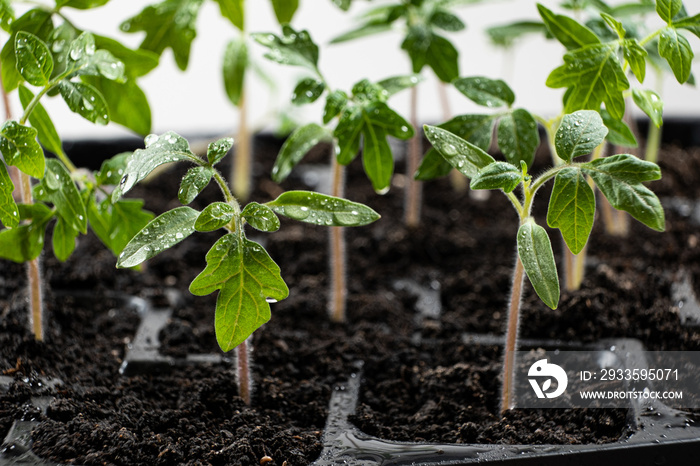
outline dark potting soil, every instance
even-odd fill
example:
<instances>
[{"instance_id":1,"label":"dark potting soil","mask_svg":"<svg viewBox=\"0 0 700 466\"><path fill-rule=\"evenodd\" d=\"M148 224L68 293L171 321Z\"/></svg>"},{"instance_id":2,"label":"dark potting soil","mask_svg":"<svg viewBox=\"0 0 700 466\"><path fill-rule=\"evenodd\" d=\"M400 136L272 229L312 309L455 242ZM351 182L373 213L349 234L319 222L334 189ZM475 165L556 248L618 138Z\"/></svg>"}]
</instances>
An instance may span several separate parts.
<instances>
[{"instance_id":1,"label":"dark potting soil","mask_svg":"<svg viewBox=\"0 0 700 466\"><path fill-rule=\"evenodd\" d=\"M290 297L272 306L272 320L253 335L254 387L253 407L246 407L237 395L232 364L197 365L126 377L118 372L139 322L138 314L117 296L116 292L146 297L158 307L172 304L173 289L180 292L171 322L160 335L165 355L220 353L213 334L214 295L193 298L187 290L190 281L205 267L204 256L220 233L198 234L149 261L142 272L114 269L115 258L90 235L81 239L77 252L65 265L45 254L47 341L37 344L27 332L23 266L5 262L0 277L0 372L15 379L7 393L0 392L0 438L4 438L14 419L39 418L32 449L44 459L82 464L256 464L305 465L318 457L331 394L336 384L345 380L358 361L363 361L361 397L352 421L365 433L387 439L452 443L570 444L612 442L627 434L627 410L517 410L498 415L500 347L464 343L464 332L502 335L515 249L516 215L505 197L495 192L484 202L468 192L455 193L447 179L424 184L423 226L408 231L401 222L404 175L396 175L391 193L377 197L356 160L348 170L347 198L373 206L384 218L369 227L344 230L348 241L348 324L332 324L327 317L327 229L283 220L281 231L271 234L249 232L249 238L262 242L279 266L290 289ZM666 147L660 158L664 179L649 186L668 204L666 233L654 232L632 220L629 239L606 235L599 217L589 247L590 260L582 290L563 293L558 310L547 309L527 285L520 332L523 338L587 342L614 337L638 338L650 350L700 350L700 330L680 325L679 309L670 292L675 281L685 275L700 296L700 226L692 208L700 198L700 151ZM290 189L308 189L313 176L294 175L279 187L267 178L280 141L257 137L256 186L252 199L263 203ZM178 205L176 195L182 167L133 190L155 214ZM58 378L65 383L45 392L54 397L44 415L29 406L40 382ZM303 161L306 167L327 163L327 152L320 148ZM217 190L211 186L192 204L195 209L216 198ZM535 215L545 225L546 193L541 192ZM539 153L537 162L545 166L548 155ZM562 242L553 241L558 258Z\"/></svg>"}]
</instances>

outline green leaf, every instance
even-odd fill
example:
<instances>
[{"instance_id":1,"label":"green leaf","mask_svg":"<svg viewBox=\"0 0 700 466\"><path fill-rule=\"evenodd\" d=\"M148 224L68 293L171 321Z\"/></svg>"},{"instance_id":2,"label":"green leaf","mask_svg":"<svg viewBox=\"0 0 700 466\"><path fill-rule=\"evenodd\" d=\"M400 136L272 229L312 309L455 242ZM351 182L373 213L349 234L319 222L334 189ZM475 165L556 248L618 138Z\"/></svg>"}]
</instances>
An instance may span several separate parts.
<instances>
[{"instance_id":1,"label":"green leaf","mask_svg":"<svg viewBox=\"0 0 700 466\"><path fill-rule=\"evenodd\" d=\"M7 32L10 32L10 26L15 18L15 14L13 9L10 3L12 0L0 0L0 27Z\"/></svg>"},{"instance_id":2,"label":"green leaf","mask_svg":"<svg viewBox=\"0 0 700 466\"><path fill-rule=\"evenodd\" d=\"M15 51L17 64L16 65L21 76L30 84L37 86L45 86L48 82L51 76L53 68L53 60L50 51L44 42L33 34L19 30L15 37Z\"/></svg>"},{"instance_id":3,"label":"green leaf","mask_svg":"<svg viewBox=\"0 0 700 466\"><path fill-rule=\"evenodd\" d=\"M353 101L357 103L366 104L373 102L386 100L386 92L382 87L375 83L373 83L367 79L362 79L354 84L352 88Z\"/></svg>"},{"instance_id":4,"label":"green leaf","mask_svg":"<svg viewBox=\"0 0 700 466\"><path fill-rule=\"evenodd\" d=\"M554 14L553 12L542 5L538 3L537 8L549 32L563 45L569 50L577 49L592 44L599 44L600 40L593 31L567 16Z\"/></svg>"},{"instance_id":5,"label":"green leaf","mask_svg":"<svg viewBox=\"0 0 700 466\"><path fill-rule=\"evenodd\" d=\"M110 121L121 125L141 135L146 135L150 133L152 124L150 105L144 92L133 79L123 82L118 82L102 77L83 77L84 81L95 89L102 97L107 107L108 116Z\"/></svg>"},{"instance_id":6,"label":"green leaf","mask_svg":"<svg viewBox=\"0 0 700 466\"><path fill-rule=\"evenodd\" d=\"M493 108L493 107L510 106L514 103L515 95L511 89L504 81L500 80L477 76L478 77L466 77L457 79L453 83L454 87L471 100L480 105Z\"/></svg>"},{"instance_id":7,"label":"green leaf","mask_svg":"<svg viewBox=\"0 0 700 466\"><path fill-rule=\"evenodd\" d=\"M245 4L244 0L215 0L219 5L221 16L228 19L235 27L242 31L245 31Z\"/></svg>"},{"instance_id":8,"label":"green leaf","mask_svg":"<svg viewBox=\"0 0 700 466\"><path fill-rule=\"evenodd\" d=\"M143 200L123 199L113 204L109 198L97 204L93 197L88 203L87 212L90 226L97 236L112 252L116 257L120 254L135 235L145 227L154 217L153 213L143 210Z\"/></svg>"},{"instance_id":9,"label":"green leaf","mask_svg":"<svg viewBox=\"0 0 700 466\"><path fill-rule=\"evenodd\" d=\"M62 154L63 152L61 140L47 112L41 104L37 103L33 110L29 115L28 119L31 126L37 130L39 142L47 149L55 154ZM22 84L19 88L19 95L22 106L26 108L33 98L34 94Z\"/></svg>"},{"instance_id":10,"label":"green leaf","mask_svg":"<svg viewBox=\"0 0 700 466\"><path fill-rule=\"evenodd\" d=\"M497 119L497 115L460 115L438 126L470 142L485 151L490 148L493 133L494 125Z\"/></svg>"},{"instance_id":11,"label":"green leaf","mask_svg":"<svg viewBox=\"0 0 700 466\"><path fill-rule=\"evenodd\" d=\"M415 132L410 123L396 112L390 108L383 102L373 102L366 106L364 111L369 124L376 127L380 127L388 134L398 139L407 140L414 136Z\"/></svg>"},{"instance_id":12,"label":"green leaf","mask_svg":"<svg viewBox=\"0 0 700 466\"><path fill-rule=\"evenodd\" d=\"M59 160L55 159L46 159L46 175L40 184L35 187L35 191L37 199L53 203L57 211L59 217L63 219L71 229L87 234L87 214L84 202L69 172Z\"/></svg>"},{"instance_id":13,"label":"green leaf","mask_svg":"<svg viewBox=\"0 0 700 466\"><path fill-rule=\"evenodd\" d=\"M280 24L290 23L299 6L299 0L271 0L272 5L277 19Z\"/></svg>"},{"instance_id":14,"label":"green leaf","mask_svg":"<svg viewBox=\"0 0 700 466\"><path fill-rule=\"evenodd\" d=\"M629 147L637 147L638 145L635 135L626 123L622 120L615 120L605 109L601 109L600 114L606 127L607 127L608 131L606 138L608 142L615 145Z\"/></svg>"},{"instance_id":15,"label":"green leaf","mask_svg":"<svg viewBox=\"0 0 700 466\"><path fill-rule=\"evenodd\" d=\"M328 132L325 128L313 123L297 128L287 139L281 148L272 170L272 179L278 183L286 179L293 169L310 150L320 142L330 139Z\"/></svg>"},{"instance_id":16,"label":"green leaf","mask_svg":"<svg viewBox=\"0 0 700 466\"><path fill-rule=\"evenodd\" d=\"M627 39L622 42L623 55L635 76L640 83L644 82L646 70L646 58L648 53L639 43L636 39Z\"/></svg>"},{"instance_id":17,"label":"green leaf","mask_svg":"<svg viewBox=\"0 0 700 466\"><path fill-rule=\"evenodd\" d=\"M265 55L265 57L280 64L304 67L316 72L319 54L318 46L313 41L307 31L297 31L286 25L282 27L283 33L281 37L270 33L259 33L251 34L252 38L262 45L270 49Z\"/></svg>"},{"instance_id":18,"label":"green leaf","mask_svg":"<svg viewBox=\"0 0 700 466\"><path fill-rule=\"evenodd\" d=\"M589 237L593 225L595 213L595 195L588 182L579 169L575 168L565 168L556 175L547 213L547 222L550 227L560 229L563 239L572 253L577 254L582 251Z\"/></svg>"},{"instance_id":19,"label":"green leaf","mask_svg":"<svg viewBox=\"0 0 700 466\"><path fill-rule=\"evenodd\" d=\"M94 123L105 125L109 122L109 110L106 102L104 98L97 89L91 85L84 83L64 80L59 83L59 91L70 110L80 115L86 119Z\"/></svg>"},{"instance_id":20,"label":"green leaf","mask_svg":"<svg viewBox=\"0 0 700 466\"><path fill-rule=\"evenodd\" d=\"M278 218L270 207L252 201L251 203L247 204L241 213L241 215L255 229L266 232L273 232L279 230L280 226L280 222Z\"/></svg>"},{"instance_id":21,"label":"green leaf","mask_svg":"<svg viewBox=\"0 0 700 466\"><path fill-rule=\"evenodd\" d=\"M480 190L502 189L505 193L510 193L519 185L523 178L523 174L521 170L510 163L497 161L480 170L476 176L471 180L470 185L471 189Z\"/></svg>"},{"instance_id":22,"label":"green leaf","mask_svg":"<svg viewBox=\"0 0 700 466\"><path fill-rule=\"evenodd\" d=\"M213 168L206 166L197 166L188 170L182 181L178 194L179 201L184 205L190 204L201 192L209 183L214 173Z\"/></svg>"},{"instance_id":23,"label":"green leaf","mask_svg":"<svg viewBox=\"0 0 700 466\"><path fill-rule=\"evenodd\" d=\"M662 19L668 23L671 23L674 17L680 12L683 7L682 0L656 0L656 10L658 14Z\"/></svg>"},{"instance_id":24,"label":"green leaf","mask_svg":"<svg viewBox=\"0 0 700 466\"><path fill-rule=\"evenodd\" d=\"M636 219L655 230L662 232L665 228L665 221L663 209L656 195L643 185L642 182L659 179L661 175L659 167L655 164L640 160L630 154L619 154L614 156L595 160L582 165L582 170L592 178L600 190L614 208L628 212Z\"/></svg>"},{"instance_id":25,"label":"green leaf","mask_svg":"<svg viewBox=\"0 0 700 466\"><path fill-rule=\"evenodd\" d=\"M37 129L21 125L13 120L9 120L4 123L0 130L0 150L7 164L15 166L23 172L32 177L37 178L43 178L45 169L45 161L42 148L36 140L37 136Z\"/></svg>"},{"instance_id":26,"label":"green leaf","mask_svg":"<svg viewBox=\"0 0 700 466\"><path fill-rule=\"evenodd\" d=\"M205 232L214 231L227 225L233 218L235 214L235 210L233 206L223 202L214 202L206 207L199 215L195 223L194 227L196 231Z\"/></svg>"},{"instance_id":27,"label":"green leaf","mask_svg":"<svg viewBox=\"0 0 700 466\"><path fill-rule=\"evenodd\" d=\"M163 164L172 162L185 161L191 161L197 157L191 151L188 143L184 138L173 132L168 132L160 136L150 135L145 139L146 143L146 148L137 150L129 157L124 175L121 180L119 186L113 191L112 198L114 202L121 196L127 192L138 182L142 180L151 173L154 169Z\"/></svg>"},{"instance_id":28,"label":"green leaf","mask_svg":"<svg viewBox=\"0 0 700 466\"><path fill-rule=\"evenodd\" d=\"M95 181L100 186L113 185L117 185L122 178L126 168L128 157L132 154L129 152L125 152L116 155L104 161L101 166L99 171L95 173Z\"/></svg>"},{"instance_id":29,"label":"green leaf","mask_svg":"<svg viewBox=\"0 0 700 466\"><path fill-rule=\"evenodd\" d=\"M13 197L14 185L11 179L4 163L0 163L0 220L6 228L16 228L19 224L19 211Z\"/></svg>"},{"instance_id":30,"label":"green leaf","mask_svg":"<svg viewBox=\"0 0 700 466\"><path fill-rule=\"evenodd\" d=\"M234 138L222 138L208 145L207 154L207 158L210 165L212 166L220 162L228 153L232 148L234 144Z\"/></svg>"},{"instance_id":31,"label":"green leaf","mask_svg":"<svg viewBox=\"0 0 700 466\"><path fill-rule=\"evenodd\" d=\"M105 5L110 0L56 0L56 7L69 7L83 10L90 9Z\"/></svg>"},{"instance_id":32,"label":"green leaf","mask_svg":"<svg viewBox=\"0 0 700 466\"><path fill-rule=\"evenodd\" d=\"M608 131L601 117L598 112L590 110L581 110L571 114L565 115L560 124L555 137L555 147L558 157L569 163L574 158L591 153L595 148L603 142Z\"/></svg>"},{"instance_id":33,"label":"green leaf","mask_svg":"<svg viewBox=\"0 0 700 466\"><path fill-rule=\"evenodd\" d=\"M12 22L10 29L12 34L5 44L0 54L2 82L4 89L9 92L15 89L23 79L19 73L16 63L15 47L16 35L19 31L29 32L42 40L46 40L54 29L52 21L52 16L50 12L41 8L37 8L28 11L19 18Z\"/></svg>"},{"instance_id":34,"label":"green leaf","mask_svg":"<svg viewBox=\"0 0 700 466\"><path fill-rule=\"evenodd\" d=\"M248 51L246 42L241 38L230 41L227 45L224 53L223 64L223 78L225 90L230 101L236 106L240 106L244 86L245 74L248 64Z\"/></svg>"},{"instance_id":35,"label":"green leaf","mask_svg":"<svg viewBox=\"0 0 700 466\"><path fill-rule=\"evenodd\" d=\"M289 191L282 194L276 199L265 204L278 214L296 220L317 225L328 226L361 226L369 224L380 218L379 214L369 207L362 204L335 197L307 191Z\"/></svg>"},{"instance_id":36,"label":"green leaf","mask_svg":"<svg viewBox=\"0 0 700 466\"><path fill-rule=\"evenodd\" d=\"M270 308L269 303L284 299L288 296L289 291L280 274L280 269L259 244L233 234L227 234L217 241L206 255L207 266L194 280L190 286L190 293L201 297L220 289L216 305L215 329L218 343L223 351L229 351L244 341L258 328L270 319Z\"/></svg>"},{"instance_id":37,"label":"green leaf","mask_svg":"<svg viewBox=\"0 0 700 466\"><path fill-rule=\"evenodd\" d=\"M153 52L146 50L133 50L123 45L118 41L101 35L93 34L96 48L108 51L111 55L124 64L126 75L131 78L135 78L143 76L147 74L155 68L156 68L159 62L159 55Z\"/></svg>"},{"instance_id":38,"label":"green leaf","mask_svg":"<svg viewBox=\"0 0 700 466\"><path fill-rule=\"evenodd\" d=\"M460 18L449 11L439 8L433 13L429 19L430 24L438 28L451 32L456 32L464 30L466 26Z\"/></svg>"},{"instance_id":39,"label":"green leaf","mask_svg":"<svg viewBox=\"0 0 700 466\"><path fill-rule=\"evenodd\" d=\"M19 204L20 219L32 221L28 224L23 224L15 228L0 231L0 258L11 260L20 263L37 258L41 253L43 249L46 226L53 216L53 212L46 206L42 204L37 203L29 205Z\"/></svg>"},{"instance_id":40,"label":"green leaf","mask_svg":"<svg viewBox=\"0 0 700 466\"><path fill-rule=\"evenodd\" d=\"M363 154L362 159L365 172L372 183L374 190L378 193L385 193L389 189L394 168L394 163L392 151L386 138L386 133L384 128L367 123L363 127L362 131L363 137Z\"/></svg>"},{"instance_id":41,"label":"green leaf","mask_svg":"<svg viewBox=\"0 0 700 466\"><path fill-rule=\"evenodd\" d=\"M364 127L365 122L362 109L354 106L347 108L341 113L339 121L333 133L337 141L336 150L336 158L341 165L348 165L357 155L359 151L362 131Z\"/></svg>"},{"instance_id":42,"label":"green leaf","mask_svg":"<svg viewBox=\"0 0 700 466\"><path fill-rule=\"evenodd\" d=\"M182 70L186 70L189 60L191 44L196 35L196 20L203 0L165 0L157 4L147 6L137 15L123 22L120 27L122 31L129 33L142 31L147 34L140 46L141 49L148 50L161 55L166 48L171 48L178 66Z\"/></svg>"},{"instance_id":43,"label":"green leaf","mask_svg":"<svg viewBox=\"0 0 700 466\"><path fill-rule=\"evenodd\" d=\"M451 166L457 169L463 174L471 179L478 175L479 171L495 161L489 154L475 145L444 129L437 127L426 125L424 127L424 133L433 146Z\"/></svg>"},{"instance_id":44,"label":"green leaf","mask_svg":"<svg viewBox=\"0 0 700 466\"><path fill-rule=\"evenodd\" d=\"M293 92L291 100L293 104L300 105L307 104L315 101L322 95L326 88L325 82L314 78L303 78L296 86Z\"/></svg>"},{"instance_id":45,"label":"green leaf","mask_svg":"<svg viewBox=\"0 0 700 466\"><path fill-rule=\"evenodd\" d=\"M564 55L565 64L553 71L547 79L546 85L553 88L568 87L567 96L565 107L565 113L571 113L577 110L598 110L603 102L607 109L616 119L622 119L624 115L625 103L623 92L629 88L629 82L619 62L616 52L616 46L609 44L596 44L577 49Z\"/></svg>"},{"instance_id":46,"label":"green leaf","mask_svg":"<svg viewBox=\"0 0 700 466\"><path fill-rule=\"evenodd\" d=\"M557 308L560 295L560 289L556 265L549 238L545 229L531 219L520 226L517 237L517 243L518 255L526 273L537 294L546 305L553 309Z\"/></svg>"},{"instance_id":47,"label":"green leaf","mask_svg":"<svg viewBox=\"0 0 700 466\"><path fill-rule=\"evenodd\" d=\"M326 98L326 103L324 107L323 120L324 125L328 123L343 111L348 101L348 96L343 90L336 90L329 93Z\"/></svg>"},{"instance_id":48,"label":"green leaf","mask_svg":"<svg viewBox=\"0 0 700 466\"><path fill-rule=\"evenodd\" d=\"M449 40L432 32L431 30L424 26L414 26L409 29L408 33L401 46L403 50L407 51L412 62L413 73L420 73L423 67L427 65L432 68L438 78L444 82L450 82L459 76L458 57L458 52Z\"/></svg>"},{"instance_id":49,"label":"green leaf","mask_svg":"<svg viewBox=\"0 0 700 466\"><path fill-rule=\"evenodd\" d=\"M692 48L688 40L673 27L667 27L660 34L658 45L658 51L660 56L666 59L674 74L678 82L682 84L689 80L691 73L691 67L694 55Z\"/></svg>"},{"instance_id":50,"label":"green leaf","mask_svg":"<svg viewBox=\"0 0 700 466\"><path fill-rule=\"evenodd\" d=\"M512 46L516 41L527 34L532 34L543 35L547 30L543 22L529 21L519 21L514 23L498 26L490 27L486 29L486 32L492 41L497 45L508 47Z\"/></svg>"},{"instance_id":51,"label":"green leaf","mask_svg":"<svg viewBox=\"0 0 700 466\"><path fill-rule=\"evenodd\" d=\"M497 137L499 147L505 156L506 160L511 164L515 166L519 166L521 161L525 162L529 168L533 163L536 150L540 143L538 128L536 120L530 113L523 109L517 109L512 112L504 116L499 120Z\"/></svg>"},{"instance_id":52,"label":"green leaf","mask_svg":"<svg viewBox=\"0 0 700 466\"><path fill-rule=\"evenodd\" d=\"M59 217L54 227L52 237L52 243L54 254L59 261L64 262L68 259L75 249L76 245L76 239L78 235L78 231L71 227L63 217Z\"/></svg>"},{"instance_id":53,"label":"green leaf","mask_svg":"<svg viewBox=\"0 0 700 466\"><path fill-rule=\"evenodd\" d=\"M626 35L626 31L624 27L621 22L614 17L609 14L602 12L601 16L607 25L617 34L620 39L624 39Z\"/></svg>"},{"instance_id":54,"label":"green leaf","mask_svg":"<svg viewBox=\"0 0 700 466\"><path fill-rule=\"evenodd\" d=\"M84 32L72 41L65 56L66 64L66 69L64 72L72 73L68 77L81 76L102 76L110 80L120 82L124 82L126 78L125 69L125 65L107 50L97 50L94 36L90 33ZM52 49L57 49L60 42L52 42Z\"/></svg>"},{"instance_id":55,"label":"green leaf","mask_svg":"<svg viewBox=\"0 0 700 466\"><path fill-rule=\"evenodd\" d=\"M336 44L354 40L365 37L385 32L392 31L392 24L384 20L380 21L370 21L356 28L341 34L333 38L330 42L332 44Z\"/></svg>"},{"instance_id":56,"label":"green leaf","mask_svg":"<svg viewBox=\"0 0 700 466\"><path fill-rule=\"evenodd\" d=\"M680 28L685 29L697 36L700 37L700 14L697 14L691 17L685 17L675 20L672 25L676 28Z\"/></svg>"},{"instance_id":57,"label":"green leaf","mask_svg":"<svg viewBox=\"0 0 700 466\"><path fill-rule=\"evenodd\" d=\"M420 181L427 181L446 176L450 173L453 168L434 148L430 148L423 158L413 178Z\"/></svg>"},{"instance_id":58,"label":"green leaf","mask_svg":"<svg viewBox=\"0 0 700 466\"><path fill-rule=\"evenodd\" d=\"M658 94L650 90L633 89L632 92L633 99L637 106L651 119L655 126L660 127L663 122L663 102Z\"/></svg>"},{"instance_id":59,"label":"green leaf","mask_svg":"<svg viewBox=\"0 0 700 466\"><path fill-rule=\"evenodd\" d=\"M149 223L132 238L118 257L117 267L122 268L134 267L177 244L190 235L195 231L194 224L200 213L192 208L182 206L166 212L157 217Z\"/></svg>"},{"instance_id":60,"label":"green leaf","mask_svg":"<svg viewBox=\"0 0 700 466\"><path fill-rule=\"evenodd\" d=\"M401 91L416 86L425 79L421 75L412 74L411 75L397 76L385 79L376 83L386 91L386 96L389 97Z\"/></svg>"}]
</instances>

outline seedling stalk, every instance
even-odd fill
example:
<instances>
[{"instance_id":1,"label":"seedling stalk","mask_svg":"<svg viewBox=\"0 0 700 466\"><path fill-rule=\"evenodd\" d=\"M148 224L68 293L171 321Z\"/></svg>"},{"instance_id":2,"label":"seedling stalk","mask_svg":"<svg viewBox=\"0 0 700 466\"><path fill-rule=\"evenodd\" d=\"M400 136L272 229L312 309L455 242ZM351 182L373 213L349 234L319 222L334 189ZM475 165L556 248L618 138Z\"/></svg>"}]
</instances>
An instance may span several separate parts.
<instances>
[{"instance_id":1,"label":"seedling stalk","mask_svg":"<svg viewBox=\"0 0 700 466\"><path fill-rule=\"evenodd\" d=\"M343 227L330 227L330 265L332 285L329 303L329 314L333 322L342 323L346 321L346 306L347 294L346 271L347 264L346 249L346 244ZM334 145L332 145L331 161L333 178L331 195L335 197L344 197L345 175L345 167L336 161Z\"/></svg>"},{"instance_id":2,"label":"seedling stalk","mask_svg":"<svg viewBox=\"0 0 700 466\"><path fill-rule=\"evenodd\" d=\"M406 186L405 209L405 223L408 228L416 228L420 223L420 218L422 191L422 184L413 179L420 163L421 149L421 136L417 130L413 137L409 140L408 147L408 156L406 162ZM410 120L411 124L414 128L418 128L418 86L415 86L410 89Z\"/></svg>"},{"instance_id":3,"label":"seedling stalk","mask_svg":"<svg viewBox=\"0 0 700 466\"><path fill-rule=\"evenodd\" d=\"M239 345L236 349L237 362L236 379L239 392L239 395L247 406L251 406L252 390L252 386L250 362L250 356L252 352L252 347L248 343L248 339Z\"/></svg>"},{"instance_id":4,"label":"seedling stalk","mask_svg":"<svg viewBox=\"0 0 700 466\"><path fill-rule=\"evenodd\" d=\"M505 412L513 407L513 401L512 396L514 389L514 376L515 353L517 345L519 327L520 309L524 279L524 269L521 261L516 253L516 262L513 274L513 281L508 314L503 371L502 376L503 383L501 397L501 413Z\"/></svg>"},{"instance_id":5,"label":"seedling stalk","mask_svg":"<svg viewBox=\"0 0 700 466\"><path fill-rule=\"evenodd\" d=\"M233 180L233 191L236 197L242 201L247 201L250 196L251 190L251 173L252 161L251 142L248 125L248 116L245 86L242 86L239 108L239 121L238 136L236 141L234 163L231 176L231 180Z\"/></svg>"}]
</instances>

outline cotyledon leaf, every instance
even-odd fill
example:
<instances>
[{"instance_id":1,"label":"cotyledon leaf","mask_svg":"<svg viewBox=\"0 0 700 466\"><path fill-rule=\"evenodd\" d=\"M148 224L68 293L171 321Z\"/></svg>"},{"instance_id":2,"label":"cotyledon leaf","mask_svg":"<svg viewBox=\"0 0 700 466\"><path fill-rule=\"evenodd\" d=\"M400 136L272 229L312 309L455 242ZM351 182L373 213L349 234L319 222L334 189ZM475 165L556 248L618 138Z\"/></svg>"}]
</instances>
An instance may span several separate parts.
<instances>
[{"instance_id":1,"label":"cotyledon leaf","mask_svg":"<svg viewBox=\"0 0 700 466\"><path fill-rule=\"evenodd\" d=\"M483 150L448 131L438 127L425 125L424 130L427 138L433 146L445 159L451 165L469 178L473 178L478 174L479 170L494 162L496 160Z\"/></svg>"},{"instance_id":2,"label":"cotyledon leaf","mask_svg":"<svg viewBox=\"0 0 700 466\"><path fill-rule=\"evenodd\" d=\"M270 307L269 303L284 299L288 296L289 291L280 274L280 269L260 245L231 232L219 239L206 255L207 266L193 281L190 286L190 292L195 295L204 296L220 289L216 305L215 327L217 340L223 351L228 351L239 345L258 328L270 319Z\"/></svg>"},{"instance_id":3,"label":"cotyledon leaf","mask_svg":"<svg viewBox=\"0 0 700 466\"><path fill-rule=\"evenodd\" d=\"M594 193L580 169L571 167L564 169L557 174L550 199L547 217L547 223L551 227L560 229L564 240L573 254L578 254L584 247L589 237L593 225L595 213L595 197Z\"/></svg>"},{"instance_id":4,"label":"cotyledon leaf","mask_svg":"<svg viewBox=\"0 0 700 466\"><path fill-rule=\"evenodd\" d=\"M12 194L14 190L14 186L4 163L0 163L0 220L5 227L12 228L19 226L19 213L17 205L14 200Z\"/></svg>"},{"instance_id":5,"label":"cotyledon leaf","mask_svg":"<svg viewBox=\"0 0 700 466\"><path fill-rule=\"evenodd\" d=\"M205 232L213 231L223 227L229 223L233 218L235 214L235 208L229 204L222 202L214 202L206 207L200 214L197 219L194 226L196 231Z\"/></svg>"},{"instance_id":6,"label":"cotyledon leaf","mask_svg":"<svg viewBox=\"0 0 700 466\"><path fill-rule=\"evenodd\" d=\"M557 308L560 295L560 289L556 265L549 238L545 229L535 223L533 219L529 219L520 226L517 236L517 244L518 254L527 275L536 292L545 304L553 309Z\"/></svg>"},{"instance_id":7,"label":"cotyledon leaf","mask_svg":"<svg viewBox=\"0 0 700 466\"><path fill-rule=\"evenodd\" d=\"M369 207L362 204L331 196L307 191L289 191L282 194L275 200L265 204L277 213L292 219L312 224L328 226L362 226L373 222L380 218L379 214Z\"/></svg>"},{"instance_id":8,"label":"cotyledon leaf","mask_svg":"<svg viewBox=\"0 0 700 466\"><path fill-rule=\"evenodd\" d=\"M272 232L279 230L280 226L280 222L278 218L270 207L252 201L251 203L247 204L241 213L241 216L254 228L261 231Z\"/></svg>"},{"instance_id":9,"label":"cotyledon leaf","mask_svg":"<svg viewBox=\"0 0 700 466\"><path fill-rule=\"evenodd\" d=\"M200 213L190 207L182 206L164 213L154 219L135 235L126 246L118 258L117 267L124 268L136 266L180 242L190 235L195 231L194 224Z\"/></svg>"},{"instance_id":10,"label":"cotyledon leaf","mask_svg":"<svg viewBox=\"0 0 700 466\"><path fill-rule=\"evenodd\" d=\"M601 117L597 111L589 110L581 110L564 116L555 135L555 146L558 157L568 162L576 157L588 154L594 150L597 146L603 142L608 131Z\"/></svg>"}]
</instances>

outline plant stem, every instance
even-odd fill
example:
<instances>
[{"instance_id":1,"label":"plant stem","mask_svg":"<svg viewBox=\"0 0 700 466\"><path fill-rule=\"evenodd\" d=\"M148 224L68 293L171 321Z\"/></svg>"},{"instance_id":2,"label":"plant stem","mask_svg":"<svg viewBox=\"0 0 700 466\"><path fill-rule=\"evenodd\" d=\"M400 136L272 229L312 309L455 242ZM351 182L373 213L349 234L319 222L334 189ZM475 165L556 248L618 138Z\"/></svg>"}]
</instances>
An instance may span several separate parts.
<instances>
[{"instance_id":1,"label":"plant stem","mask_svg":"<svg viewBox=\"0 0 700 466\"><path fill-rule=\"evenodd\" d=\"M251 405L252 392L252 385L250 363L250 358L252 351L252 346L248 344L248 340L245 340L236 347L237 369L237 377L236 379L239 395L243 400L245 404L249 406Z\"/></svg>"},{"instance_id":2,"label":"plant stem","mask_svg":"<svg viewBox=\"0 0 700 466\"><path fill-rule=\"evenodd\" d=\"M417 109L418 105L418 91L417 86L412 86L411 91L410 116L411 124L415 129L415 135L410 140L408 144L408 155L406 161L405 211L404 224L410 228L416 228L420 223L420 216L422 192L422 185L414 179L414 175L419 165L420 154L421 150L421 140L422 134L418 125Z\"/></svg>"},{"instance_id":3,"label":"plant stem","mask_svg":"<svg viewBox=\"0 0 700 466\"><path fill-rule=\"evenodd\" d=\"M502 377L503 383L501 395L501 403L500 408L502 414L513 407L514 374L515 366L515 352L517 347L517 343L519 326L519 315L524 277L524 269L521 261L516 251L516 262L513 274L513 281L507 320L507 325L503 371Z\"/></svg>"},{"instance_id":4,"label":"plant stem","mask_svg":"<svg viewBox=\"0 0 700 466\"><path fill-rule=\"evenodd\" d=\"M658 161L658 155L661 141L662 129L661 127L657 127L652 121L649 121L649 127L647 135L645 155L645 159L650 162L657 163Z\"/></svg>"},{"instance_id":5,"label":"plant stem","mask_svg":"<svg viewBox=\"0 0 700 466\"><path fill-rule=\"evenodd\" d=\"M343 227L331 227L329 232L330 236L330 245L331 293L329 303L329 313L331 321L341 323L346 321L346 304L347 294L346 271L347 266L346 253L346 245ZM337 197L343 197L344 193L345 177L344 175L345 167L338 163L334 153L334 147L331 146L332 171L333 177L332 192L332 196Z\"/></svg>"},{"instance_id":6,"label":"plant stem","mask_svg":"<svg viewBox=\"0 0 700 466\"><path fill-rule=\"evenodd\" d=\"M234 162L230 179L233 181L233 191L238 199L245 201L250 197L251 189L251 176L252 158L251 143L248 125L246 92L244 86L241 91L239 107L239 125Z\"/></svg>"}]
</instances>

